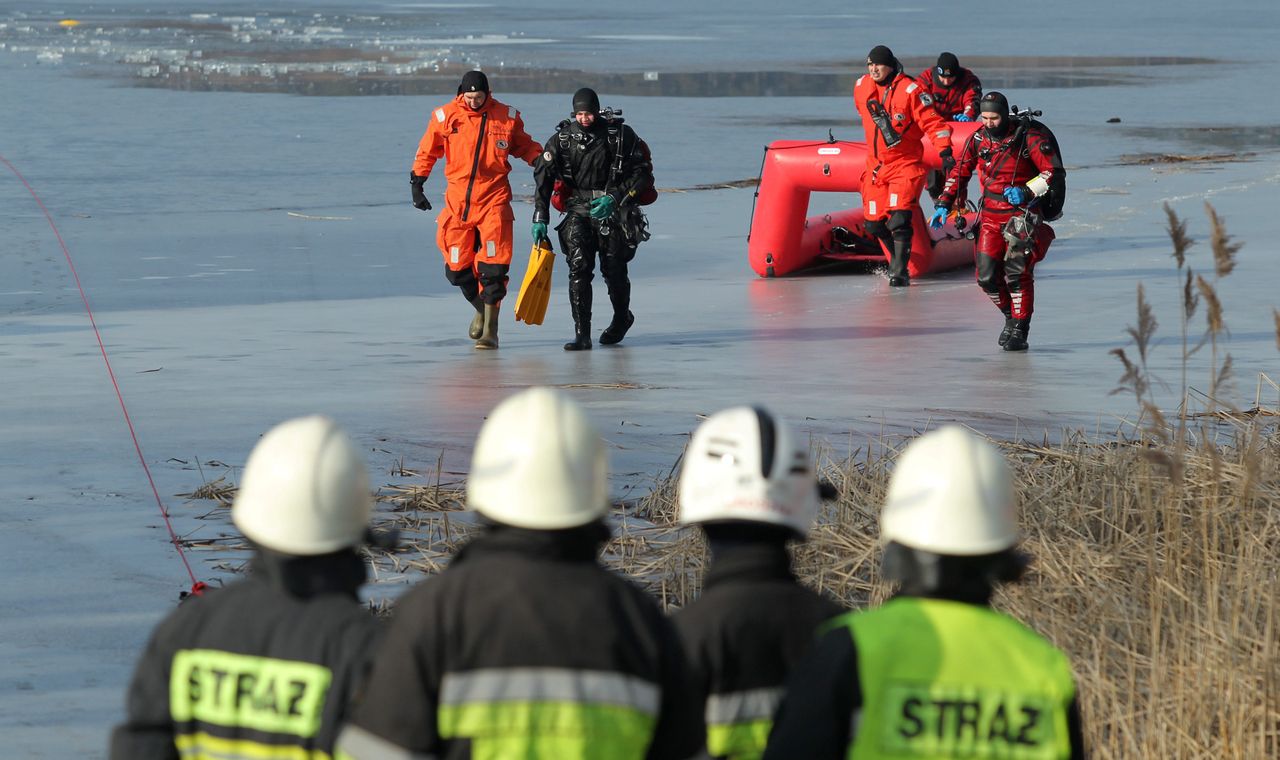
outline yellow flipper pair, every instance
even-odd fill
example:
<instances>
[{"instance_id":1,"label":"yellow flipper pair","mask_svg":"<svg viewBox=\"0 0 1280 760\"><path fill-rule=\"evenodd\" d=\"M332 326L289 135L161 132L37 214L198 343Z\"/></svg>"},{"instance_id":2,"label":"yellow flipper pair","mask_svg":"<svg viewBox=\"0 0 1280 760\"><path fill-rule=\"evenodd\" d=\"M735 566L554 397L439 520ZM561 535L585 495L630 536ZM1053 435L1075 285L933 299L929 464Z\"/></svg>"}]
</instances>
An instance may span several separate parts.
<instances>
[{"instance_id":1,"label":"yellow flipper pair","mask_svg":"<svg viewBox=\"0 0 1280 760\"><path fill-rule=\"evenodd\" d=\"M515 306L515 318L528 324L539 325L543 323L549 301L552 282L552 270L555 258L550 241L545 239L535 243L532 249L529 262Z\"/></svg>"}]
</instances>

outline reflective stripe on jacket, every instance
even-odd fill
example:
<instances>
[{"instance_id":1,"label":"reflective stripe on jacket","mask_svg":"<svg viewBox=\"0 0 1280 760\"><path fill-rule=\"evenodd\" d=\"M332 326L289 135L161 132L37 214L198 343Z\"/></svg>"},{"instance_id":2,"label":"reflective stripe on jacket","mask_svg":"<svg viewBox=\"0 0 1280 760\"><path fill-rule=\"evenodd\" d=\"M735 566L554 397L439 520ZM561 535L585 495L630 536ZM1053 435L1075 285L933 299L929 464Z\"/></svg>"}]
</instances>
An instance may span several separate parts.
<instances>
[{"instance_id":1,"label":"reflective stripe on jacket","mask_svg":"<svg viewBox=\"0 0 1280 760\"><path fill-rule=\"evenodd\" d=\"M966 143L944 185L939 201L950 208L961 189L966 188L972 175L977 172L983 196L982 207L985 212L1011 213L1017 209L1003 198L1003 193L1006 188L1023 186L1039 176L1046 187L1059 169L1061 158L1055 152L1053 139L1034 124L1021 128L1018 120L1013 120L1006 134L1001 138L992 137L986 128L977 129Z\"/></svg>"},{"instance_id":2,"label":"reflective stripe on jacket","mask_svg":"<svg viewBox=\"0 0 1280 760\"><path fill-rule=\"evenodd\" d=\"M260 552L254 559L250 578L184 601L156 629L139 662L127 698L127 721L113 732L111 748L112 760L148 760L152 758L324 760L330 757L350 699L365 674L380 626L355 595L364 577L363 560L352 551L321 557L287 558Z\"/></svg>"},{"instance_id":3,"label":"reflective stripe on jacket","mask_svg":"<svg viewBox=\"0 0 1280 760\"><path fill-rule=\"evenodd\" d=\"M855 104L865 132L868 148L867 173L879 169L878 179L886 180L905 173L917 172L924 175L922 138L927 137L939 151L951 145L951 128L933 108L932 99L914 79L898 72L884 85L877 84L869 74L859 77L854 88ZM894 147L887 147L885 139L871 117L868 103L873 100L879 102L889 116L894 130L902 137Z\"/></svg>"},{"instance_id":4,"label":"reflective stripe on jacket","mask_svg":"<svg viewBox=\"0 0 1280 760\"><path fill-rule=\"evenodd\" d=\"M702 739L701 719L689 689L682 650L671 624L647 593L599 565L595 555L609 530L598 524L564 531L536 531L497 526L467 545L440 576L425 580L402 598L362 699L338 746L355 758L553 758L563 760L687 757L696 751Z\"/></svg>"},{"instance_id":5,"label":"reflective stripe on jacket","mask_svg":"<svg viewBox=\"0 0 1280 760\"><path fill-rule=\"evenodd\" d=\"M526 132L519 112L490 96L478 111L470 110L460 94L451 102L433 110L416 155L412 172L421 177L428 177L439 158L445 158L446 204L463 221L473 216L472 209L486 208L510 203L512 196L508 175L511 170L509 158L513 156L531 165L542 149Z\"/></svg>"},{"instance_id":6,"label":"reflective stripe on jacket","mask_svg":"<svg viewBox=\"0 0 1280 760\"><path fill-rule=\"evenodd\" d=\"M791 571L789 553L781 543L763 542L716 550L701 597L672 616L685 647L697 687L705 695L706 751L712 757L745 760L762 756L790 669L811 649L819 624L846 611L838 604L798 583Z\"/></svg>"}]
</instances>

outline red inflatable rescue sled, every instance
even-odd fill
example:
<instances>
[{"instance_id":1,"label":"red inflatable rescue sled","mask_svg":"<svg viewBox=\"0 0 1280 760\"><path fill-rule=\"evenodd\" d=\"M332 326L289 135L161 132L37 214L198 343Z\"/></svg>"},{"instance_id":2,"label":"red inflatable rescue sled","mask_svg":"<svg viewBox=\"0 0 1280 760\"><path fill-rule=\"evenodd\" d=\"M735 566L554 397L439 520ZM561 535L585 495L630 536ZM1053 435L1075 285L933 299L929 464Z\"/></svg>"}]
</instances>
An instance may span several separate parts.
<instances>
[{"instance_id":1,"label":"red inflatable rescue sled","mask_svg":"<svg viewBox=\"0 0 1280 760\"><path fill-rule=\"evenodd\" d=\"M825 261L887 262L891 253L865 232L861 207L806 218L812 192L858 193L868 150L865 142L823 141L774 141L767 148L748 240L749 265L761 277L784 276ZM954 214L941 230L929 230L928 215L918 205L911 217L914 229L909 271L913 277L972 264L975 244L957 226ZM980 123L951 123L953 152L957 157ZM940 169L941 162L936 150L925 140L925 162L929 168ZM972 213L960 224L975 222Z\"/></svg>"}]
</instances>

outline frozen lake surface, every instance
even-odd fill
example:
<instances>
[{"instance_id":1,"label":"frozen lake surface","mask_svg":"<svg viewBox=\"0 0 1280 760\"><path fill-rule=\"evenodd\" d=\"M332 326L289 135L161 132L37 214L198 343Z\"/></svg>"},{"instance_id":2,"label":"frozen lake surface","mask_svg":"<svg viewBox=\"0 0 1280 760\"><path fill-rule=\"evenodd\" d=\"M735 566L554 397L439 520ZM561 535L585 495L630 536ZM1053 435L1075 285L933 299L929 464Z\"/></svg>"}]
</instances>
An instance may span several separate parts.
<instances>
[{"instance_id":1,"label":"frozen lake surface","mask_svg":"<svg viewBox=\"0 0 1280 760\"><path fill-rule=\"evenodd\" d=\"M464 334L471 310L444 281L431 214L409 207L404 177L435 96L337 98L136 88L107 56L52 55L57 18L92 16L93 8L0 5L0 73L6 84L0 150L41 195L72 253L157 487L183 536L210 537L228 528L176 496L239 467L261 432L282 419L316 411L332 415L367 448L375 484L398 483L393 466L462 473L482 417L504 395L532 384L560 385L585 404L611 443L615 496L634 494L671 469L698 417L734 403L764 402L793 421L836 459L883 434L891 438L955 419L1000 438L1057 436L1066 428L1105 438L1135 414L1131 397L1110 394L1121 373L1110 349L1125 346L1141 283L1162 325L1151 366L1171 387L1159 391L1165 408L1177 406L1179 282L1164 229L1164 203L1189 220L1194 270L1212 274L1203 202L1212 202L1243 247L1234 273L1219 285L1238 382L1233 400L1250 407L1259 372L1279 378L1273 310L1280 267L1271 208L1280 182L1280 112L1268 98L1241 98L1280 73L1270 40L1280 13L1229 2L1208 29L1200 3L1167 3L1158 15L1099 1L1038 11L1037 32L1009 34L1007 55L1201 56L1223 62L1115 69L1140 85L1008 90L1012 102L1041 109L1064 147L1071 192L1055 245L1039 268L1030 352L1004 355L994 344L1001 320L966 271L924 279L892 293L880 275L840 274L761 281L746 266L751 188L667 193L649 210L653 237L633 263L635 327L620 347L574 354L559 349L572 333L560 261L552 307L540 328L515 323L505 309L499 352L476 352ZM9 580L0 597L0 728L14 757L103 757L108 727L120 718L128 675L151 627L189 583L164 531L62 251L39 209L16 176L0 174L5 253L0 259L0 374L10 399L1 414L0 546ZM822 70L886 41L902 56L929 57L978 37L977 22L934 3L878 15L839 11L778 15L773 3L656 3L559 25L549 20L554 3L371 4L358 12L422 40L447 40L469 60L602 71ZM659 187L677 189L756 177L763 146L775 139L856 138L850 97L646 98L605 93L654 148ZM498 93L544 139L567 110L568 95ZM516 284L526 259L531 173L521 165L511 175L518 195ZM1208 162L1142 164L1133 157L1162 153L1236 156ZM225 573L198 552L191 557L198 577L215 581ZM301 13L293 4L273 1L261 24ZM314 37L365 29L326 17ZM207 5L176 1L164 13L209 14ZM459 46L468 35L504 35L514 42ZM1191 385L1205 387L1207 354L1190 367ZM852 198L814 198L816 211L850 206ZM24 47L9 36L20 23L35 28ZM354 18L351 8L321 2L328 15ZM119 13L147 14L128 1Z\"/></svg>"}]
</instances>

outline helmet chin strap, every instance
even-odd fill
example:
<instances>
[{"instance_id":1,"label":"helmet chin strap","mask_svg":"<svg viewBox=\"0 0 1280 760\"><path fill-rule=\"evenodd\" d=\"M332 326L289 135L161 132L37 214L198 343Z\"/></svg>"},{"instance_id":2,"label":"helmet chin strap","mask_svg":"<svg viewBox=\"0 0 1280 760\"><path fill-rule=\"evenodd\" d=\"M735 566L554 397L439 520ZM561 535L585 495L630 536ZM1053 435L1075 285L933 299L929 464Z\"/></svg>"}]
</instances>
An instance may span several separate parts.
<instances>
[{"instance_id":1,"label":"helmet chin strap","mask_svg":"<svg viewBox=\"0 0 1280 760\"><path fill-rule=\"evenodd\" d=\"M882 560L882 576L887 581L900 583L900 594L949 599L977 604L988 604L996 586L1003 583L1016 583L1022 578L1030 561L1029 556L1015 548L986 555L968 556L945 555L916 549L892 541L885 548Z\"/></svg>"}]
</instances>

